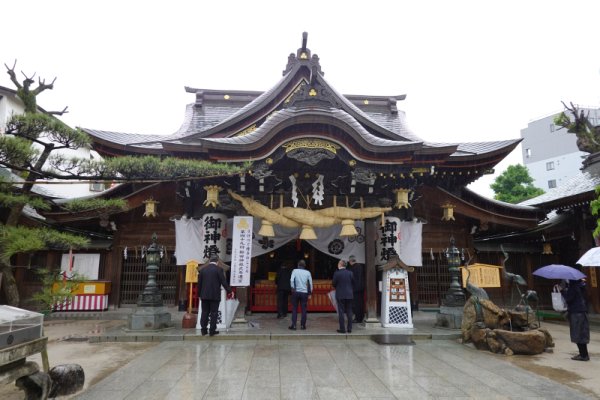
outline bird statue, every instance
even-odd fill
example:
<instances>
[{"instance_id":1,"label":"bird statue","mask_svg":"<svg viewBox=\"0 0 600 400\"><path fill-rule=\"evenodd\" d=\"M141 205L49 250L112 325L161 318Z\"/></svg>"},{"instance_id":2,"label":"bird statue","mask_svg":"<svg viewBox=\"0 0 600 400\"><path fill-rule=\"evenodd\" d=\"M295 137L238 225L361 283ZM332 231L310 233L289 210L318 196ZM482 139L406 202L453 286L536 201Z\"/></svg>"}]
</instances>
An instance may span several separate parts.
<instances>
[{"instance_id":1,"label":"bird statue","mask_svg":"<svg viewBox=\"0 0 600 400\"><path fill-rule=\"evenodd\" d=\"M509 258L509 254L505 251L502 245L500 245L501 250L503 253L505 258L502 262L502 268L504 280L508 282L511 288L511 303L513 303L512 299L513 295L512 287L516 287L520 299L524 298L523 297L523 293L521 291L520 286L527 287L527 281L520 275L512 273L506 271L506 262Z\"/></svg>"}]
</instances>

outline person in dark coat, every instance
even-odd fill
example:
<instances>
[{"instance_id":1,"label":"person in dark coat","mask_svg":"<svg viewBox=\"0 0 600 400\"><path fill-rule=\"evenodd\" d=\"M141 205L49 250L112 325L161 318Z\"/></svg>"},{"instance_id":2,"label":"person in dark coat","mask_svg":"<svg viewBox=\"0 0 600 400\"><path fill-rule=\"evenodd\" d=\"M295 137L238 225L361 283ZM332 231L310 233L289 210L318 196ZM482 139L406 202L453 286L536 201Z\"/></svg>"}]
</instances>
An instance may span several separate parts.
<instances>
[{"instance_id":1,"label":"person in dark coat","mask_svg":"<svg viewBox=\"0 0 600 400\"><path fill-rule=\"evenodd\" d=\"M291 293L291 287L290 283L291 273L291 268L284 262L279 268L276 275L277 295L277 318L280 319L287 317L288 305L289 297Z\"/></svg>"},{"instance_id":2,"label":"person in dark coat","mask_svg":"<svg viewBox=\"0 0 600 400\"><path fill-rule=\"evenodd\" d=\"M354 288L354 278L353 273L346 268L347 264L343 259L338 262L338 270L335 271L333 276L332 285L336 291L335 295L337 304L339 325L338 333L352 333L352 311ZM345 324L344 317L345 313L347 320L347 325Z\"/></svg>"},{"instance_id":3,"label":"person in dark coat","mask_svg":"<svg viewBox=\"0 0 600 400\"><path fill-rule=\"evenodd\" d=\"M565 288L561 291L567 304L567 309L570 328L570 334L571 342L576 343L579 351L578 355L572 357L573 360L582 361L589 361L589 356L587 346L590 338L589 323L587 313L588 309L585 293L585 280L571 280L567 283L560 284Z\"/></svg>"},{"instance_id":4,"label":"person in dark coat","mask_svg":"<svg viewBox=\"0 0 600 400\"><path fill-rule=\"evenodd\" d=\"M363 322L364 316L364 300L365 282L364 265L361 263L357 263L354 255L350 255L347 269L353 273L354 280L353 299L353 303L354 321L359 323Z\"/></svg>"},{"instance_id":5,"label":"person in dark coat","mask_svg":"<svg viewBox=\"0 0 600 400\"><path fill-rule=\"evenodd\" d=\"M209 264L201 268L198 275L198 288L202 311L200 320L201 332L204 337L208 332L211 337L220 333L216 329L218 315L218 311L221 298L221 285L229 294L232 291L225 278L224 270L218 266L219 256L212 254L209 259ZM207 331L209 314L210 314L210 329Z\"/></svg>"}]
</instances>

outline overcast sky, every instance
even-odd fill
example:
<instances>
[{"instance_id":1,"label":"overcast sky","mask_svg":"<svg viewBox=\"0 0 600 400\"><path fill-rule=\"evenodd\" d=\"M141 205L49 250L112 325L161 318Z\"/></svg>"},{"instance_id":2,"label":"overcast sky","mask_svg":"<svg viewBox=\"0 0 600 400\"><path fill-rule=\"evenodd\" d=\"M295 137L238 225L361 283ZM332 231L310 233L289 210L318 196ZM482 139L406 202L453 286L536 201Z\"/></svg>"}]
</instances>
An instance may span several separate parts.
<instances>
[{"instance_id":1,"label":"overcast sky","mask_svg":"<svg viewBox=\"0 0 600 400\"><path fill-rule=\"evenodd\" d=\"M320 58L325 77L341 94L408 95L397 107L406 112L410 128L424 140L447 142L489 141L519 138L528 121L562 110L561 101L572 101L583 106L600 106L600 52L597 48L600 16L600 0L490 1L265 1L5 1L0 4L2 35L0 42L0 62L10 65L17 59L17 70L45 78L47 83L57 76L54 90L39 95L38 104L48 110L60 110L68 104L70 112L62 119L72 126L142 134L172 134L182 123L186 103L194 102L194 96L183 91L185 86L209 89L269 90L280 78L289 54L300 48L302 31L308 31L308 48ZM489 198L493 194L489 187L495 176L484 177L470 187ZM522 160L520 146L496 168L497 173ZM13 87L7 74L0 73L0 86Z\"/></svg>"}]
</instances>

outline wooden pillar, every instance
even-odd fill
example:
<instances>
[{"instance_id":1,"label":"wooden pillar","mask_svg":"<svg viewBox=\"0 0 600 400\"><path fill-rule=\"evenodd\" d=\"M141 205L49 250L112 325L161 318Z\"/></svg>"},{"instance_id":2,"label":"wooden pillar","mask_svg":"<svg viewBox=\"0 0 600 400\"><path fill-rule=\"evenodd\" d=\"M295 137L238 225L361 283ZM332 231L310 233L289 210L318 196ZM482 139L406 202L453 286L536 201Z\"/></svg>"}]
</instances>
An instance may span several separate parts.
<instances>
[{"instance_id":1,"label":"wooden pillar","mask_svg":"<svg viewBox=\"0 0 600 400\"><path fill-rule=\"evenodd\" d=\"M366 310L367 317L365 322L369 323L379 323L379 319L377 317L377 307L378 285L376 278L377 274L375 262L376 252L375 240L376 236L376 219L369 219L365 221L365 258L366 280L365 290L367 299Z\"/></svg>"},{"instance_id":2,"label":"wooden pillar","mask_svg":"<svg viewBox=\"0 0 600 400\"><path fill-rule=\"evenodd\" d=\"M113 240L112 252L108 255L107 266L105 273L105 279L111 281L111 292L109 295L109 307L115 309L119 307L121 274L123 266L122 262L123 258L122 253L124 249L120 246L121 242L121 233L122 229L121 229L115 233Z\"/></svg>"}]
</instances>

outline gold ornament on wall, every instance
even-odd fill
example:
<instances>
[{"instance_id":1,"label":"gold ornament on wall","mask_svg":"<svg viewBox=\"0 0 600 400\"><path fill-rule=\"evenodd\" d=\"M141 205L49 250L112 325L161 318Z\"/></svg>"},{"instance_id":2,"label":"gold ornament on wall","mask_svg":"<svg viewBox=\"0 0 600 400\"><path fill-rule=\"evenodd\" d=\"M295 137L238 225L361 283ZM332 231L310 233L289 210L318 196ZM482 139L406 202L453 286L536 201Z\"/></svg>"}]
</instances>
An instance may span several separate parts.
<instances>
[{"instance_id":1,"label":"gold ornament on wall","mask_svg":"<svg viewBox=\"0 0 600 400\"><path fill-rule=\"evenodd\" d=\"M218 193L223 189L219 186L215 185L210 185L208 186L204 186L204 188L207 192L207 197L203 204L203 205L207 206L211 206L215 209L220 203L218 199Z\"/></svg>"},{"instance_id":2,"label":"gold ornament on wall","mask_svg":"<svg viewBox=\"0 0 600 400\"><path fill-rule=\"evenodd\" d=\"M153 200L155 199L152 198L148 199L143 202L145 205L145 211L143 215L145 217L154 217L158 216L157 208L156 205L160 202Z\"/></svg>"}]
</instances>

